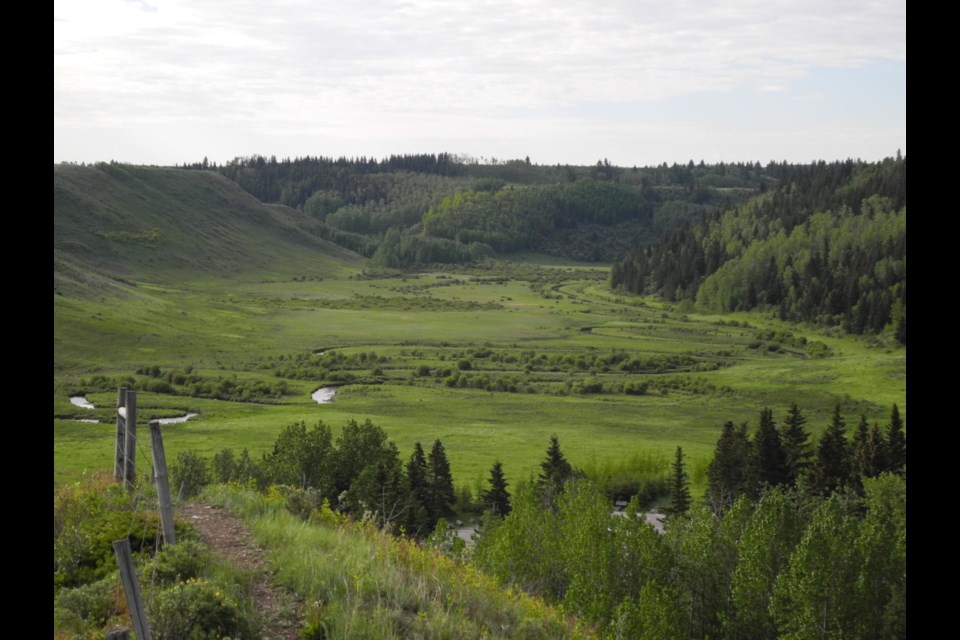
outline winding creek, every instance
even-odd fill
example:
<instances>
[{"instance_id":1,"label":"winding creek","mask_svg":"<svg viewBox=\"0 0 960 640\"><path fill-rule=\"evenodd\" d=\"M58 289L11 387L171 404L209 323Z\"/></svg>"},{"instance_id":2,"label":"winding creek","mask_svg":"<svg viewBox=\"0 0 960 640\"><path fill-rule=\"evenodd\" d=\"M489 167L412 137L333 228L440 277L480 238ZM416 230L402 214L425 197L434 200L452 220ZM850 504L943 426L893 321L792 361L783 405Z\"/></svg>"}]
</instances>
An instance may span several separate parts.
<instances>
[{"instance_id":1,"label":"winding creek","mask_svg":"<svg viewBox=\"0 0 960 640\"><path fill-rule=\"evenodd\" d=\"M199 414L189 412L184 415L180 416L165 418L160 418L156 420L162 425L175 424L184 423L191 419L199 416ZM73 396L69 398L71 404L78 407L91 410L97 408L83 396ZM100 421L96 419L75 419L74 421L85 423L99 424Z\"/></svg>"},{"instance_id":2,"label":"winding creek","mask_svg":"<svg viewBox=\"0 0 960 640\"><path fill-rule=\"evenodd\" d=\"M336 387L324 387L316 390L311 396L312 399L319 404L324 404L331 403L335 399L336 391Z\"/></svg>"}]
</instances>

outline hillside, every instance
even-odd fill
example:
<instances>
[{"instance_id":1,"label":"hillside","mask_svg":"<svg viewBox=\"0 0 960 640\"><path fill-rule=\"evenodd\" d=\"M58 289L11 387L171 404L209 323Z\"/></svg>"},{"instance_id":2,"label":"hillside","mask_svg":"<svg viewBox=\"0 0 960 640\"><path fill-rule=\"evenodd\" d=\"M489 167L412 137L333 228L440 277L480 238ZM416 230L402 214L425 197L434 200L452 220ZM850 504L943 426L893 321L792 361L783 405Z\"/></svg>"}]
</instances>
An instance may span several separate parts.
<instances>
[{"instance_id":1,"label":"hillside","mask_svg":"<svg viewBox=\"0 0 960 640\"><path fill-rule=\"evenodd\" d=\"M127 279L168 280L233 277L257 273L321 274L361 260L356 254L319 238L304 229L309 220L302 213L285 207L264 205L230 181L215 173L100 163L95 166L58 165L54 167L54 293L112 289L118 293Z\"/></svg>"},{"instance_id":2,"label":"hillside","mask_svg":"<svg viewBox=\"0 0 960 640\"><path fill-rule=\"evenodd\" d=\"M890 330L901 344L906 342L906 159L898 156L878 163L853 162L819 163L808 167L782 166L782 184L738 207L705 218L696 226L686 226L655 244L637 250L612 268L611 286L635 293L655 293L672 302L689 301L716 312L773 308L781 320L814 322L857 334L872 334Z\"/></svg>"},{"instance_id":3,"label":"hillside","mask_svg":"<svg viewBox=\"0 0 960 640\"><path fill-rule=\"evenodd\" d=\"M530 250L579 261L611 262L685 224L744 201L759 188L777 184L777 178L759 164L677 165L624 169L599 160L595 166L536 165L527 160L492 161L489 165L448 154L395 156L383 160L312 157L279 160L260 156L237 158L221 166L196 163L183 168L221 173L261 200L301 209L316 220L313 233L372 258L380 266L403 267L433 263L465 263L481 257Z\"/></svg>"}]
</instances>

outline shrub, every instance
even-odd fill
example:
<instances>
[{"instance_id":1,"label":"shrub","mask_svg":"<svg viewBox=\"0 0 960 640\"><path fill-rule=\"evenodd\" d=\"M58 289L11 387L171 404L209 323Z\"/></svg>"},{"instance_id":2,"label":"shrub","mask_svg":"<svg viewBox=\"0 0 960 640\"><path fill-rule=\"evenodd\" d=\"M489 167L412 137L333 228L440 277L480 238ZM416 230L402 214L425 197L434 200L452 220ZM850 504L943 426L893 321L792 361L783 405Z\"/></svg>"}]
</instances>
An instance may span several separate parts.
<instances>
[{"instance_id":1,"label":"shrub","mask_svg":"<svg viewBox=\"0 0 960 640\"><path fill-rule=\"evenodd\" d=\"M194 452L187 451L179 453L174 464L171 468L172 483L172 489L179 492L180 497L191 497L199 493L209 482L207 470L206 461Z\"/></svg>"},{"instance_id":2,"label":"shrub","mask_svg":"<svg viewBox=\"0 0 960 640\"><path fill-rule=\"evenodd\" d=\"M252 626L234 598L220 585L201 579L191 579L184 583L178 583L159 592L155 597L149 611L149 615L153 636L157 640L213 640L227 637L238 640L254 637Z\"/></svg>"},{"instance_id":3,"label":"shrub","mask_svg":"<svg viewBox=\"0 0 960 640\"><path fill-rule=\"evenodd\" d=\"M204 547L198 542L191 540L183 540L174 545L164 546L157 554L154 559L153 568L155 577L160 583L165 584L199 577L209 562L209 555Z\"/></svg>"},{"instance_id":4,"label":"shrub","mask_svg":"<svg viewBox=\"0 0 960 640\"><path fill-rule=\"evenodd\" d=\"M56 599L55 610L59 610L60 623L64 624L71 618L76 618L95 625L102 626L113 616L117 609L116 576L73 588L63 589Z\"/></svg>"}]
</instances>

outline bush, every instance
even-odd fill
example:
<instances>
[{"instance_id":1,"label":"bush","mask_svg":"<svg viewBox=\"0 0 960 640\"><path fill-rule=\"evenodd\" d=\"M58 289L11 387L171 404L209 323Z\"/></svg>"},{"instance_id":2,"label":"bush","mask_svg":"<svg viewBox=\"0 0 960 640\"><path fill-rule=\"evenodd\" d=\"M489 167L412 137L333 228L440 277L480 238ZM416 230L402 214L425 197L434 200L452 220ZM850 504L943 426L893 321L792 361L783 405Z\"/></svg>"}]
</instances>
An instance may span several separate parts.
<instances>
[{"instance_id":1,"label":"bush","mask_svg":"<svg viewBox=\"0 0 960 640\"><path fill-rule=\"evenodd\" d=\"M184 583L178 583L159 592L155 597L149 611L149 615L153 636L157 640L214 640L228 637L237 640L254 637L252 626L234 598L220 585L201 579L191 579Z\"/></svg>"},{"instance_id":2,"label":"bush","mask_svg":"<svg viewBox=\"0 0 960 640\"><path fill-rule=\"evenodd\" d=\"M198 494L209 482L207 470L206 461L195 453L189 451L178 453L175 464L171 468L172 485L171 489L182 497L191 497Z\"/></svg>"},{"instance_id":3,"label":"bush","mask_svg":"<svg viewBox=\"0 0 960 640\"><path fill-rule=\"evenodd\" d=\"M68 618L75 618L101 627L115 614L117 607L117 594L114 588L117 583L116 575L99 581L73 588L63 589L56 599L55 610L59 610L60 623L66 623Z\"/></svg>"},{"instance_id":4,"label":"bush","mask_svg":"<svg viewBox=\"0 0 960 640\"><path fill-rule=\"evenodd\" d=\"M155 578L162 584L166 584L197 578L209 564L209 555L205 548L198 542L190 540L183 540L174 545L166 545L155 556L153 566Z\"/></svg>"}]
</instances>

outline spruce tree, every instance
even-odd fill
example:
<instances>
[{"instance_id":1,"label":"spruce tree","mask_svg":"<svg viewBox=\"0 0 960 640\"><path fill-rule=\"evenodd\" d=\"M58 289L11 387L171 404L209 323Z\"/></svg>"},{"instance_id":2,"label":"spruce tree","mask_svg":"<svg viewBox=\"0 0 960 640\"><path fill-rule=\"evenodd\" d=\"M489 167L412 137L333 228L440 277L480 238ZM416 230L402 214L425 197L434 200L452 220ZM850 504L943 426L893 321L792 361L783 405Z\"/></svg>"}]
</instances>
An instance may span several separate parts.
<instances>
[{"instance_id":1,"label":"spruce tree","mask_svg":"<svg viewBox=\"0 0 960 640\"><path fill-rule=\"evenodd\" d=\"M888 426L885 449L887 470L900 474L905 471L906 463L906 439L904 429L904 425L900 417L897 405L893 404L891 412L890 422Z\"/></svg>"},{"instance_id":2,"label":"spruce tree","mask_svg":"<svg viewBox=\"0 0 960 640\"><path fill-rule=\"evenodd\" d=\"M781 438L774 421L772 409L764 408L761 412L753 446L754 476L757 492L764 486L775 486L783 484L787 479L786 457L781 442Z\"/></svg>"},{"instance_id":3,"label":"spruce tree","mask_svg":"<svg viewBox=\"0 0 960 640\"><path fill-rule=\"evenodd\" d=\"M714 513L719 514L731 506L738 497L747 491L749 486L748 477L748 465L750 446L745 423L736 428L732 421L725 423L712 460L707 470L708 481L707 496Z\"/></svg>"},{"instance_id":4,"label":"spruce tree","mask_svg":"<svg viewBox=\"0 0 960 640\"><path fill-rule=\"evenodd\" d=\"M414 450L406 466L406 476L409 493L409 503L404 515L404 527L409 536L420 537L432 531L435 524L429 511L430 491L427 462L421 443L418 440L415 444Z\"/></svg>"},{"instance_id":5,"label":"spruce tree","mask_svg":"<svg viewBox=\"0 0 960 640\"><path fill-rule=\"evenodd\" d=\"M822 435L818 443L815 471L815 486L822 495L829 495L850 482L850 457L845 436L845 425L841 412L840 404L836 403L831 423Z\"/></svg>"},{"instance_id":6,"label":"spruce tree","mask_svg":"<svg viewBox=\"0 0 960 640\"><path fill-rule=\"evenodd\" d=\"M429 503L427 509L434 524L441 518L451 517L454 513L453 506L456 501L455 491L449 464L441 441L437 439L434 444L428 459Z\"/></svg>"},{"instance_id":7,"label":"spruce tree","mask_svg":"<svg viewBox=\"0 0 960 640\"><path fill-rule=\"evenodd\" d=\"M565 482L573 475L572 467L561 452L557 435L551 435L550 444L547 451L547 457L541 464L541 470L537 484L538 491L541 497L547 505L552 506L556 498L563 490Z\"/></svg>"},{"instance_id":8,"label":"spruce tree","mask_svg":"<svg viewBox=\"0 0 960 640\"><path fill-rule=\"evenodd\" d=\"M808 471L812 454L809 438L809 434L804 427L806 420L797 404L792 403L782 427L781 440L785 458L785 482L791 485L795 484L799 478Z\"/></svg>"},{"instance_id":9,"label":"spruce tree","mask_svg":"<svg viewBox=\"0 0 960 640\"><path fill-rule=\"evenodd\" d=\"M512 509L510 502L510 496L506 488L508 484L505 479L501 462L497 460L491 469L489 482L491 488L483 493L482 498L484 504L487 510L498 516L505 516L509 514Z\"/></svg>"},{"instance_id":10,"label":"spruce tree","mask_svg":"<svg viewBox=\"0 0 960 640\"><path fill-rule=\"evenodd\" d=\"M853 472L861 477L869 478L875 477L885 469L885 445L876 423L870 428L866 416L862 415L851 441L851 452L853 459Z\"/></svg>"},{"instance_id":11,"label":"spruce tree","mask_svg":"<svg viewBox=\"0 0 960 640\"><path fill-rule=\"evenodd\" d=\"M670 496L670 503L667 509L667 515L672 516L678 516L685 515L689 510L691 499L689 488L689 479L684 466L682 447L678 446L676 451L675 460L672 466L672 478Z\"/></svg>"}]
</instances>

